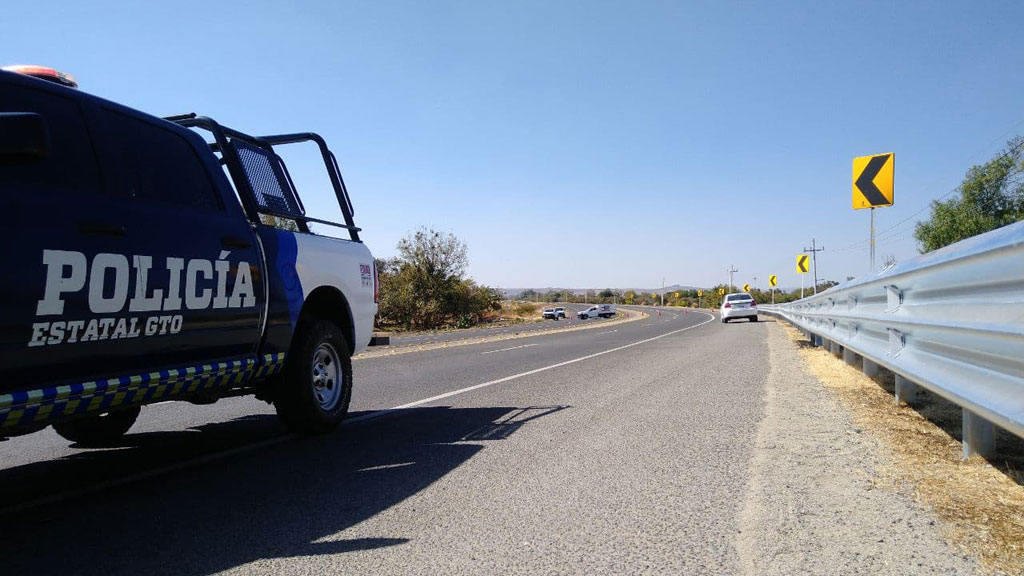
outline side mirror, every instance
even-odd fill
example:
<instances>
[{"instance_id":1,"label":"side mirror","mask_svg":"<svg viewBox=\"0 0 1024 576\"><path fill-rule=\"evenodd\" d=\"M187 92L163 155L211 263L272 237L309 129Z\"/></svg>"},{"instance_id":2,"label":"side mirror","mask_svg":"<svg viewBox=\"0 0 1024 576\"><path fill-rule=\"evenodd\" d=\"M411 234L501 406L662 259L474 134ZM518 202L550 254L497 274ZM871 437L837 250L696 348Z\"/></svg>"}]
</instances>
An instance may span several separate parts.
<instances>
[{"instance_id":1,"label":"side mirror","mask_svg":"<svg viewBox=\"0 0 1024 576\"><path fill-rule=\"evenodd\" d=\"M39 161L48 157L50 149L49 142L49 135L45 120L42 116L36 113L22 112L1 112L0 117L0 164L7 165L25 164Z\"/></svg>"}]
</instances>

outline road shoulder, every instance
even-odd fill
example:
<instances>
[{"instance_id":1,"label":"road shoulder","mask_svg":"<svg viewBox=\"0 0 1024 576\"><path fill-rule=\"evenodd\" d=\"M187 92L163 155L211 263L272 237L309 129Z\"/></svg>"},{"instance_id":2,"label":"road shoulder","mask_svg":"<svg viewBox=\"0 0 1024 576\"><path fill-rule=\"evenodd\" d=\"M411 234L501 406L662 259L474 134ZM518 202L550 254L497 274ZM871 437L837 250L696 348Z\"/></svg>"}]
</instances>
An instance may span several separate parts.
<instances>
[{"instance_id":1,"label":"road shoulder","mask_svg":"<svg viewBox=\"0 0 1024 576\"><path fill-rule=\"evenodd\" d=\"M936 515L917 504L905 490L898 490L883 480L878 472L890 459L882 444L853 426L850 416L835 397L805 371L795 344L787 338L781 326L772 322L768 331L770 370L766 383L766 412L758 430L750 480L741 513L737 547L744 574L978 574L977 562L956 552L945 541Z\"/></svg>"}]
</instances>

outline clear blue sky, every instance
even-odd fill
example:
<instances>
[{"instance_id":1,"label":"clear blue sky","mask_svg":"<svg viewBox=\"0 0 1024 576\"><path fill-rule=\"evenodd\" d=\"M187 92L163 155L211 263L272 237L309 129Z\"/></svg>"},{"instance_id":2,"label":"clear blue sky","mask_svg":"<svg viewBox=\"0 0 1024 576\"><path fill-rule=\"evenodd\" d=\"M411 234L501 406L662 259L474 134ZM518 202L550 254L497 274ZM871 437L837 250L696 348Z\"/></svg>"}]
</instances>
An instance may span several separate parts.
<instances>
[{"instance_id":1,"label":"clear blue sky","mask_svg":"<svg viewBox=\"0 0 1024 576\"><path fill-rule=\"evenodd\" d=\"M896 206L876 211L881 232L912 215L955 187L968 167L992 157L1010 136L1024 131L1024 5L1019 2L463 2L18 2L4 7L3 63L41 63L75 74L84 90L159 115L194 111L255 134L315 130L324 135L340 160L367 243L377 256L394 256L397 240L420 225L454 233L469 245L470 275L491 286L650 287L675 283L707 286L725 281L730 263L738 267L737 284L777 273L783 286L800 286L793 259L813 237L827 248L819 257L819 277L838 280L868 272L868 212L851 210L851 164L853 156L896 152ZM326 216L334 199L316 180L318 168L300 153L291 165L309 210ZM902 261L916 255L912 218L880 240L878 260L891 253Z\"/></svg>"}]
</instances>

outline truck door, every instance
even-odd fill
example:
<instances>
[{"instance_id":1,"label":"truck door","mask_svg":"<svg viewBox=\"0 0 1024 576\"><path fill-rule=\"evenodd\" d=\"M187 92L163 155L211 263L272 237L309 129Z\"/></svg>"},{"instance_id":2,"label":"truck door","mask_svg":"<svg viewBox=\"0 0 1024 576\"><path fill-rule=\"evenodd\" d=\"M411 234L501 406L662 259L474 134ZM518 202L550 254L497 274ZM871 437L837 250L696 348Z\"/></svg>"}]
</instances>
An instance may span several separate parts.
<instances>
[{"instance_id":1,"label":"truck door","mask_svg":"<svg viewBox=\"0 0 1024 576\"><path fill-rule=\"evenodd\" d=\"M131 299L122 313L137 319L141 335L119 351L124 362L136 370L145 370L147 366L172 366L205 363L254 357L260 338L260 325L265 301L262 257L254 233L207 144L195 132L118 106L106 105L98 109L105 159L117 169L127 199L114 224L126 230L120 252L132 265Z\"/></svg>"},{"instance_id":2,"label":"truck door","mask_svg":"<svg viewBox=\"0 0 1024 576\"><path fill-rule=\"evenodd\" d=\"M84 341L85 321L89 320L89 266L97 254L114 254L124 249L125 239L110 217L125 202L99 165L94 138L87 123L82 98L70 90L37 80L6 73L0 75L0 115L35 114L41 120L40 137L49 143L43 153L31 159L0 156L0 262L4 269L0 276L0 394L69 379L84 379L118 367L109 363L111 350L119 347L121 342L108 339L113 327L97 328L97 340ZM98 341L100 330L107 332L107 340ZM0 130L8 138L12 133L4 125Z\"/></svg>"}]
</instances>

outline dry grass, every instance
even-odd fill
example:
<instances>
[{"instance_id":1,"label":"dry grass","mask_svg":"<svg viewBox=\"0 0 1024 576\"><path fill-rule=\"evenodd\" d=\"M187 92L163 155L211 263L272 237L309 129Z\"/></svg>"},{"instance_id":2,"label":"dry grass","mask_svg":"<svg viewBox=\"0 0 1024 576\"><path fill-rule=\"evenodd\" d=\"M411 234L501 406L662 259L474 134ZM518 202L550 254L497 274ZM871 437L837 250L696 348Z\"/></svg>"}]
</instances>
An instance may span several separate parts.
<instances>
[{"instance_id":1,"label":"dry grass","mask_svg":"<svg viewBox=\"0 0 1024 576\"><path fill-rule=\"evenodd\" d=\"M547 304L521 301L501 301L502 308L500 312L501 318L527 320L539 318L541 313L544 308L549 307Z\"/></svg>"},{"instance_id":2,"label":"dry grass","mask_svg":"<svg viewBox=\"0 0 1024 576\"><path fill-rule=\"evenodd\" d=\"M893 375L883 370L877 379L869 378L823 349L811 347L802 334L787 324L780 323L800 348L807 370L835 394L850 411L855 425L868 431L884 442L893 457L891 466L878 472L894 487L910 486L918 501L934 509L944 523L944 534L964 552L976 557L991 571L1024 575L1024 441L1001 430L997 439L997 452L992 462L976 457L961 461L961 409L937 396L922 390L914 400L914 407L895 404Z\"/></svg>"}]
</instances>

